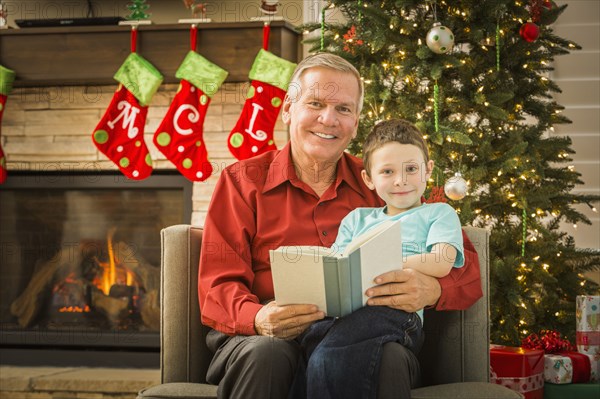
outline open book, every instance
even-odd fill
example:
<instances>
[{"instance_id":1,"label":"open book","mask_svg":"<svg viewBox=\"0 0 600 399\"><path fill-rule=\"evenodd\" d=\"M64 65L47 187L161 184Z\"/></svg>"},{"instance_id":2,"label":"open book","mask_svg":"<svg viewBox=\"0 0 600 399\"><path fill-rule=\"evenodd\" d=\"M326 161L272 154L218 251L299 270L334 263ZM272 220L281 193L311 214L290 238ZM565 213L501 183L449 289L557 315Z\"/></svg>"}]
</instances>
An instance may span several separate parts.
<instances>
[{"instance_id":1,"label":"open book","mask_svg":"<svg viewBox=\"0 0 600 399\"><path fill-rule=\"evenodd\" d=\"M278 305L297 304L314 304L329 316L339 317L344 316L365 305L368 297L363 293L374 284L374 278L383 273L402 267L402 250L400 221L386 221L352 240L345 250L343 254L336 253L336 249L316 246L283 246L270 251L272 276L273 280L275 299Z\"/></svg>"}]
</instances>

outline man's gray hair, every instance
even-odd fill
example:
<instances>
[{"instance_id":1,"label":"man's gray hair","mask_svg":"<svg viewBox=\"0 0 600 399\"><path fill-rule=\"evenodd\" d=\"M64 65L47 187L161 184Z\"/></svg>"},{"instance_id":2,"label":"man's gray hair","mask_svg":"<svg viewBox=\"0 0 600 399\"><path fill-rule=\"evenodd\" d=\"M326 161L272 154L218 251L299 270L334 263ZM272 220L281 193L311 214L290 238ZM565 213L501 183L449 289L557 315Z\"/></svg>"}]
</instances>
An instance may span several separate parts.
<instances>
[{"instance_id":1,"label":"man's gray hair","mask_svg":"<svg viewBox=\"0 0 600 399\"><path fill-rule=\"evenodd\" d=\"M358 110L357 115L359 115L362 110L364 98L364 87L363 82L357 69L345 59L337 55L323 52L310 55L301 61L297 66L291 78L289 88L293 90L294 87L299 88L301 87L300 78L305 71L311 68L319 67L332 69L340 72L351 73L356 79L359 87Z\"/></svg>"}]
</instances>

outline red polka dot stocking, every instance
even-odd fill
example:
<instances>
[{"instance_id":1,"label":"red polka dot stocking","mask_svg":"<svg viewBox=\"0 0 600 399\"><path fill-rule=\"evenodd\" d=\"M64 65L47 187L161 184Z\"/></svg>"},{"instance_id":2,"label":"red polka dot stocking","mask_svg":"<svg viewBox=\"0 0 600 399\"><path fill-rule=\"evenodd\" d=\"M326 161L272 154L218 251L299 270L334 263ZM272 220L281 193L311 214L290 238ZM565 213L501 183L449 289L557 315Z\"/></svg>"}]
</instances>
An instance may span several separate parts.
<instances>
[{"instance_id":1,"label":"red polka dot stocking","mask_svg":"<svg viewBox=\"0 0 600 399\"><path fill-rule=\"evenodd\" d=\"M147 178L152 173L152 160L144 140L144 129L148 107L141 106L135 96L124 87L120 85L102 119L95 129L93 135L93 140L97 148L117 165L123 174L130 179L139 180Z\"/></svg>"},{"instance_id":2,"label":"red polka dot stocking","mask_svg":"<svg viewBox=\"0 0 600 399\"><path fill-rule=\"evenodd\" d=\"M152 173L152 160L144 139L144 129L148 106L152 98L162 81L162 76L150 63L135 53L131 53L114 78L121 83L104 115L94 131L92 138L96 147L112 161L113 161L125 176L131 179L140 180L147 178Z\"/></svg>"},{"instance_id":3,"label":"red polka dot stocking","mask_svg":"<svg viewBox=\"0 0 600 399\"><path fill-rule=\"evenodd\" d=\"M291 77L296 66L297 65L274 55L263 48L259 52L255 60L249 75L251 85L241 114L235 126L228 137L228 147L231 153L239 160L246 159L276 148L273 137L273 130ZM268 33L263 44L264 48L268 39Z\"/></svg>"},{"instance_id":4,"label":"red polka dot stocking","mask_svg":"<svg viewBox=\"0 0 600 399\"><path fill-rule=\"evenodd\" d=\"M8 95L12 89L12 83L14 80L16 75L14 71L11 70L0 65L0 184L4 182L7 176L6 161L5 155L2 148L1 143L1 133L2 119Z\"/></svg>"},{"instance_id":5,"label":"red polka dot stocking","mask_svg":"<svg viewBox=\"0 0 600 399\"><path fill-rule=\"evenodd\" d=\"M286 92L281 89L264 82L258 81L252 81L248 93L242 112L234 128L229 135L228 146L231 153L239 160L246 159L276 148L273 137L274 127Z\"/></svg>"},{"instance_id":6,"label":"red polka dot stocking","mask_svg":"<svg viewBox=\"0 0 600 399\"><path fill-rule=\"evenodd\" d=\"M154 136L153 141L156 146L177 168L188 179L194 181L202 181L206 179L212 174L213 168L208 159L208 154L203 138L203 125L207 109L210 103L211 97L218 89L227 76L227 72L191 50L178 70L176 76L182 79L179 89L172 102L166 115Z\"/></svg>"}]
</instances>

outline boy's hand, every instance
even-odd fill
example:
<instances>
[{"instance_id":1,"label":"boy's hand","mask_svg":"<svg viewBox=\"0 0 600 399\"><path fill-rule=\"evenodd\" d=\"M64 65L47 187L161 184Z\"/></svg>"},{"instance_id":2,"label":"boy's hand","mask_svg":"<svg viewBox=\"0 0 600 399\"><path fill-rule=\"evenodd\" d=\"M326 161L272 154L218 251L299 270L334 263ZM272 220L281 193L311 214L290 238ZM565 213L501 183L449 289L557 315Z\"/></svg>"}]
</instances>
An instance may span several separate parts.
<instances>
[{"instance_id":1,"label":"boy's hand","mask_svg":"<svg viewBox=\"0 0 600 399\"><path fill-rule=\"evenodd\" d=\"M296 337L306 330L313 322L324 318L326 316L314 305L292 305L278 306L274 300L259 310L255 317L254 326L258 335L277 337L283 339L292 339Z\"/></svg>"},{"instance_id":2,"label":"boy's hand","mask_svg":"<svg viewBox=\"0 0 600 399\"><path fill-rule=\"evenodd\" d=\"M370 297L367 304L371 306L385 306L410 312L414 312L427 306L435 305L441 294L441 288L437 279L433 277L425 275L413 269L403 269L385 273L377 277L375 281L378 285L370 288L366 291L366 295Z\"/></svg>"}]
</instances>

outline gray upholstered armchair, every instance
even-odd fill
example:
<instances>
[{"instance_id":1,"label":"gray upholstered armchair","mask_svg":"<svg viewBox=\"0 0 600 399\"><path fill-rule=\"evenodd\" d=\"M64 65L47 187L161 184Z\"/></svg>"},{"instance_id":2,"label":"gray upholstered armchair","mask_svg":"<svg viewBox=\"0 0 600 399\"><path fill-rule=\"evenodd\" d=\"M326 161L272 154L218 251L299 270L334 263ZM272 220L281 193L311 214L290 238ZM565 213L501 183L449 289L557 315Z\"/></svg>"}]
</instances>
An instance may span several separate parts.
<instances>
[{"instance_id":1,"label":"gray upholstered armchair","mask_svg":"<svg viewBox=\"0 0 600 399\"><path fill-rule=\"evenodd\" d=\"M207 328L201 325L197 291L198 268L202 230L188 225L175 225L161 231L162 256L161 267L161 385L141 390L137 399L196 398L216 398L216 386L206 384L205 375L212 356L205 344ZM489 357L488 242L489 236L485 230L466 226L466 231L478 252L481 269L482 285L484 296L468 310L441 312L427 310L425 327L426 341L420 356L424 387L412 391L412 398L478 398L523 398L520 394L489 382ZM393 359L383 359L382 367L393 379Z\"/></svg>"}]
</instances>

